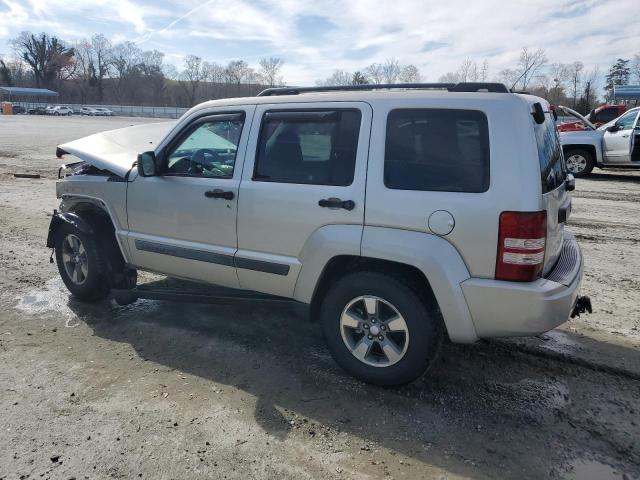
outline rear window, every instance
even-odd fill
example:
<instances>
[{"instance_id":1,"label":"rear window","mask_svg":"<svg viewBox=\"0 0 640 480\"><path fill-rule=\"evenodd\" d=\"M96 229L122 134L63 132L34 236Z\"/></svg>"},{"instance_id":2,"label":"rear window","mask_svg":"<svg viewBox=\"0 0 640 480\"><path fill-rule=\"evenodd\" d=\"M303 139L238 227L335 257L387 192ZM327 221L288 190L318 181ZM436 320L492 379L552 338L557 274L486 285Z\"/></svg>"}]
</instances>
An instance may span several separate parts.
<instances>
[{"instance_id":1,"label":"rear window","mask_svg":"<svg viewBox=\"0 0 640 480\"><path fill-rule=\"evenodd\" d=\"M552 191L562 185L566 178L566 170L561 146L556 127L551 114L547 114L546 121L542 124L535 124L534 130L536 138L541 176L542 188L542 192L545 193Z\"/></svg>"},{"instance_id":2,"label":"rear window","mask_svg":"<svg viewBox=\"0 0 640 480\"><path fill-rule=\"evenodd\" d=\"M406 190L468 192L485 192L489 186L489 140L487 119L483 112L471 110L439 109L398 109L390 112L387 121L384 174L384 182L388 188Z\"/></svg>"}]
</instances>

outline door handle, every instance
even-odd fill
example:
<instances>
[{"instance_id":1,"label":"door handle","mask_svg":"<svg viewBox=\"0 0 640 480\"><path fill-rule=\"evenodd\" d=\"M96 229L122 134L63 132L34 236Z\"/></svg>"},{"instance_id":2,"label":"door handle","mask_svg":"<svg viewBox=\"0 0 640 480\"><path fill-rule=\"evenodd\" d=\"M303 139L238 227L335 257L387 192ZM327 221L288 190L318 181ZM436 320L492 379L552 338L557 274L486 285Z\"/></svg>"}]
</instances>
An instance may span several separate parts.
<instances>
[{"instance_id":1,"label":"door handle","mask_svg":"<svg viewBox=\"0 0 640 480\"><path fill-rule=\"evenodd\" d=\"M355 202L351 200L347 200L343 201L339 198L331 197L333 198L323 199L319 200L318 205L321 207L333 209L338 209L353 210L355 207Z\"/></svg>"},{"instance_id":2,"label":"door handle","mask_svg":"<svg viewBox=\"0 0 640 480\"><path fill-rule=\"evenodd\" d=\"M204 196L208 198L214 198L219 199L217 198L228 200L233 200L235 196L235 195L233 191L225 191L221 189L215 189L213 190L205 191Z\"/></svg>"},{"instance_id":3,"label":"door handle","mask_svg":"<svg viewBox=\"0 0 640 480\"><path fill-rule=\"evenodd\" d=\"M625 134L627 135L621 135L622 138L628 138L629 136L629 134Z\"/></svg>"}]
</instances>

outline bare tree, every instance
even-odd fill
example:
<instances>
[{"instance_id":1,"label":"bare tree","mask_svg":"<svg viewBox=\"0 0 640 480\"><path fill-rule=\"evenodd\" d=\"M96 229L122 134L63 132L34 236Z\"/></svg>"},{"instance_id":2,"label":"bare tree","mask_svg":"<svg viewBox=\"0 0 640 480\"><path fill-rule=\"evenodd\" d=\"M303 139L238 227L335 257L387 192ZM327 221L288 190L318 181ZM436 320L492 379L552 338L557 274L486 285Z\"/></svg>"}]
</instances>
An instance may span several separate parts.
<instances>
[{"instance_id":1,"label":"bare tree","mask_svg":"<svg viewBox=\"0 0 640 480\"><path fill-rule=\"evenodd\" d=\"M26 82L28 77L25 63L17 59L8 58L0 59L0 84L3 84L7 86L13 86L23 84Z\"/></svg>"},{"instance_id":2,"label":"bare tree","mask_svg":"<svg viewBox=\"0 0 640 480\"><path fill-rule=\"evenodd\" d=\"M459 81L459 73L457 72L447 72L439 77L438 81L442 83L458 83Z\"/></svg>"},{"instance_id":3,"label":"bare tree","mask_svg":"<svg viewBox=\"0 0 640 480\"><path fill-rule=\"evenodd\" d=\"M363 73L359 71L354 72L354 73L352 77L351 84L354 85L365 85L369 83L367 79Z\"/></svg>"},{"instance_id":4,"label":"bare tree","mask_svg":"<svg viewBox=\"0 0 640 480\"><path fill-rule=\"evenodd\" d=\"M396 58L393 57L386 60L382 66L382 70L383 82L389 84L396 83L399 77L401 72L401 68L399 62Z\"/></svg>"},{"instance_id":5,"label":"bare tree","mask_svg":"<svg viewBox=\"0 0 640 480\"><path fill-rule=\"evenodd\" d=\"M353 75L349 72L341 70L335 70L331 76L323 81L316 82L319 86L339 86L348 85L352 84Z\"/></svg>"},{"instance_id":6,"label":"bare tree","mask_svg":"<svg viewBox=\"0 0 640 480\"><path fill-rule=\"evenodd\" d=\"M381 84L384 80L383 65L378 63L373 63L364 69L364 74L370 84Z\"/></svg>"},{"instance_id":7,"label":"bare tree","mask_svg":"<svg viewBox=\"0 0 640 480\"><path fill-rule=\"evenodd\" d=\"M526 90L532 80L540 69L546 64L547 60L544 49L538 49L534 51L530 51L528 47L523 47L520 53L518 64L515 69L508 69L501 71L501 76L510 83L510 88L514 89L519 85L522 90Z\"/></svg>"},{"instance_id":8,"label":"bare tree","mask_svg":"<svg viewBox=\"0 0 640 480\"><path fill-rule=\"evenodd\" d=\"M230 61L224 71L225 80L229 83L237 84L238 85L242 83L247 82L254 77L255 73L251 67L245 61L241 60Z\"/></svg>"},{"instance_id":9,"label":"bare tree","mask_svg":"<svg viewBox=\"0 0 640 480\"><path fill-rule=\"evenodd\" d=\"M204 77L202 66L202 60L200 57L193 55L186 55L184 62L185 67L181 74L182 84L186 91L188 96L188 105L192 107L195 103L195 100L197 89Z\"/></svg>"},{"instance_id":10,"label":"bare tree","mask_svg":"<svg viewBox=\"0 0 640 480\"><path fill-rule=\"evenodd\" d=\"M115 91L116 100L120 103L126 100L131 96L132 86L138 71L137 68L140 62L142 51L132 42L127 41L113 47L110 60L114 70L114 76L116 80Z\"/></svg>"},{"instance_id":11,"label":"bare tree","mask_svg":"<svg viewBox=\"0 0 640 480\"><path fill-rule=\"evenodd\" d=\"M263 58L259 61L261 77L268 86L272 86L283 83L282 79L279 75L284 63L283 59L276 57L271 57L267 58Z\"/></svg>"},{"instance_id":12,"label":"bare tree","mask_svg":"<svg viewBox=\"0 0 640 480\"><path fill-rule=\"evenodd\" d=\"M457 72L458 74L458 82L465 82L469 81L473 69L477 67L475 63L471 59L467 58L462 63Z\"/></svg>"},{"instance_id":13,"label":"bare tree","mask_svg":"<svg viewBox=\"0 0 640 480\"><path fill-rule=\"evenodd\" d=\"M417 83L421 81L421 76L420 72L416 66L412 64L408 64L403 67L402 68L399 75L399 81L402 83Z\"/></svg>"},{"instance_id":14,"label":"bare tree","mask_svg":"<svg viewBox=\"0 0 640 480\"><path fill-rule=\"evenodd\" d=\"M485 82L488 81L489 77L489 63L487 59L485 59L482 64L482 67L480 68L479 77L479 81Z\"/></svg>"},{"instance_id":15,"label":"bare tree","mask_svg":"<svg viewBox=\"0 0 640 480\"><path fill-rule=\"evenodd\" d=\"M29 32L22 32L19 36L10 42L18 55L32 70L37 87L51 87L57 80L66 79L71 75L74 65L73 61L74 53L74 49L68 46L61 40L56 37L43 33L36 35Z\"/></svg>"},{"instance_id":16,"label":"bare tree","mask_svg":"<svg viewBox=\"0 0 640 480\"><path fill-rule=\"evenodd\" d=\"M571 84L571 89L573 101L573 108L577 107L577 101L581 83L581 75L584 68L584 64L580 61L576 61L569 65L569 72Z\"/></svg>"}]
</instances>

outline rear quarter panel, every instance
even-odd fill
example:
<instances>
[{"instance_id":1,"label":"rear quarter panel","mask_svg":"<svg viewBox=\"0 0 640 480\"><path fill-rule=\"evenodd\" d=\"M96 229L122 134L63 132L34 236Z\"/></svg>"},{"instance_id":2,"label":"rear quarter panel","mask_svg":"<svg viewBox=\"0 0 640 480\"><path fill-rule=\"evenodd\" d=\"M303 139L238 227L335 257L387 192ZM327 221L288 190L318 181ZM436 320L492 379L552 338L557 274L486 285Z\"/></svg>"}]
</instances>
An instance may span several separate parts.
<instances>
[{"instance_id":1,"label":"rear quarter panel","mask_svg":"<svg viewBox=\"0 0 640 480\"><path fill-rule=\"evenodd\" d=\"M381 99L376 101L374 108L367 186L365 226L388 227L431 234L428 225L428 217L437 210L449 211L456 221L453 231L442 238L453 246L463 260L471 276L489 278L494 276L496 259L499 217L502 211L537 211L540 207L540 195L541 191L537 149L532 133L529 105L515 95L480 93L465 94L459 93L446 93L439 97L395 99L391 101ZM440 192L388 189L383 179L387 114L395 108L454 108L481 111L487 116L489 130L490 170L490 185L488 191L481 193Z\"/></svg>"}]
</instances>

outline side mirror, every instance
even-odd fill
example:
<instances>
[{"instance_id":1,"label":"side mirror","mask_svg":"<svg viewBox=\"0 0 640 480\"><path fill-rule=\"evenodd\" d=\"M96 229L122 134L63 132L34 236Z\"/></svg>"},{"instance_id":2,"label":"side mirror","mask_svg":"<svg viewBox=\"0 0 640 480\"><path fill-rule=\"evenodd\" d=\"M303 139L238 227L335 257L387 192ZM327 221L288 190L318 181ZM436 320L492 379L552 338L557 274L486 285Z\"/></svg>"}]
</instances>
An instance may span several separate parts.
<instances>
[{"instance_id":1,"label":"side mirror","mask_svg":"<svg viewBox=\"0 0 640 480\"><path fill-rule=\"evenodd\" d=\"M606 131L612 133L614 133L620 130L620 127L617 125L615 124L611 126L606 128Z\"/></svg>"},{"instance_id":2,"label":"side mirror","mask_svg":"<svg viewBox=\"0 0 640 480\"><path fill-rule=\"evenodd\" d=\"M155 154L152 150L148 152L145 152L138 155L137 166L138 174L144 177L155 176L156 172Z\"/></svg>"}]
</instances>

